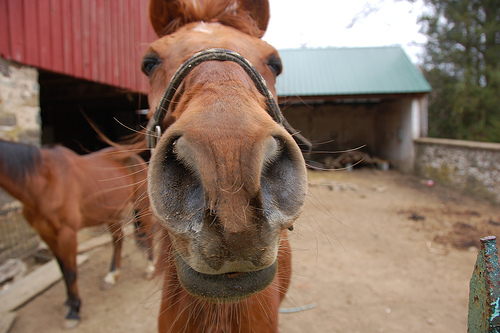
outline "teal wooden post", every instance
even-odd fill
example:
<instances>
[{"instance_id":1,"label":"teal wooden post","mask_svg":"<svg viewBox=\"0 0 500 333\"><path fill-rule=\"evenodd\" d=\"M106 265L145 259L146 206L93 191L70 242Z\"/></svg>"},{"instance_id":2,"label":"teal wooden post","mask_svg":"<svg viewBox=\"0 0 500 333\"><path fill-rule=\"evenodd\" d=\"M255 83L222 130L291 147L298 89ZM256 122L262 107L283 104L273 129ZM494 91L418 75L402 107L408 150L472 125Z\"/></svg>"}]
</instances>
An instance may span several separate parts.
<instances>
[{"instance_id":1,"label":"teal wooden post","mask_svg":"<svg viewBox=\"0 0 500 333\"><path fill-rule=\"evenodd\" d=\"M481 239L481 245L472 277L470 281L469 309L468 322L468 333L500 333L500 292L499 259L495 236L489 236Z\"/></svg>"}]
</instances>

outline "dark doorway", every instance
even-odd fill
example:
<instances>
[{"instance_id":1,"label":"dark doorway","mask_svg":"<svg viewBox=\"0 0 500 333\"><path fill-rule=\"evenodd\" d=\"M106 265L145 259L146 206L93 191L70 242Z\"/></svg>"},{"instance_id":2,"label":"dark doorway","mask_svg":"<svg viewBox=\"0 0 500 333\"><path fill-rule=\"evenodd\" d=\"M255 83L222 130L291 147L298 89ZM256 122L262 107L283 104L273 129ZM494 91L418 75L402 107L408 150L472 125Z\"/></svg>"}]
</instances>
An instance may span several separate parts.
<instances>
[{"instance_id":1,"label":"dark doorway","mask_svg":"<svg viewBox=\"0 0 500 333\"><path fill-rule=\"evenodd\" d=\"M118 88L51 72L39 70L41 119L42 123L42 145L61 144L80 154L98 150L107 146L91 126L89 120L98 127L105 136L116 142L125 139L136 131L140 131L146 125L146 119L140 110L147 108L147 97L140 93L128 91Z\"/></svg>"}]
</instances>

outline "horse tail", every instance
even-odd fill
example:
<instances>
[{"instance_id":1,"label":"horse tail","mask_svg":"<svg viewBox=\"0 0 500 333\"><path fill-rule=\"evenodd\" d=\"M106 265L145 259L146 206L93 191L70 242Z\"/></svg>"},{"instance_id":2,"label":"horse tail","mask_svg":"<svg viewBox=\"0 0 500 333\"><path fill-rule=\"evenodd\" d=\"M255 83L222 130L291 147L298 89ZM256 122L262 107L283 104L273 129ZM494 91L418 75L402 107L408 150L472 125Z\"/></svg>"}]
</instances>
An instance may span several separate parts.
<instances>
[{"instance_id":1,"label":"horse tail","mask_svg":"<svg viewBox=\"0 0 500 333\"><path fill-rule=\"evenodd\" d=\"M144 223L138 218L138 214L137 210L134 210L134 236L137 246L143 251L152 257L152 253L148 253L150 252L149 240L151 236L152 238L153 229L151 228L148 229Z\"/></svg>"},{"instance_id":2,"label":"horse tail","mask_svg":"<svg viewBox=\"0 0 500 333\"><path fill-rule=\"evenodd\" d=\"M146 130L139 131L134 133L121 142L115 142L107 137L87 115L81 109L80 111L85 118L89 124L94 130L102 141L112 147L116 149L117 157L119 159L124 159L137 155L142 156L143 159L148 160L149 158L149 149L147 146L145 138Z\"/></svg>"},{"instance_id":3,"label":"horse tail","mask_svg":"<svg viewBox=\"0 0 500 333\"><path fill-rule=\"evenodd\" d=\"M146 233L144 229L143 231L143 226L141 221L138 219L137 218L137 211L134 211L135 216L134 225L134 234L135 240L137 245L141 247L144 242L144 241L146 238Z\"/></svg>"}]
</instances>

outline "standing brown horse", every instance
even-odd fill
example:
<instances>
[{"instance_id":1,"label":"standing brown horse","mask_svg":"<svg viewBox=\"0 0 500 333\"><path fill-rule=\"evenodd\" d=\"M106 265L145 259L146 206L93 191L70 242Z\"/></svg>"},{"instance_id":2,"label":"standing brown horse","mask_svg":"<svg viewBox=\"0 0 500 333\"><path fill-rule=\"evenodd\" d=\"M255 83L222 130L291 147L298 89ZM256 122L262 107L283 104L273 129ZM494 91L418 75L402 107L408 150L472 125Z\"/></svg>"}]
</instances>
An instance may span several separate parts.
<instances>
[{"instance_id":1,"label":"standing brown horse","mask_svg":"<svg viewBox=\"0 0 500 333\"><path fill-rule=\"evenodd\" d=\"M154 151L150 162L148 186L152 208L164 230L161 256L157 269L165 275L159 323L159 332L278 332L278 308L289 286L291 271L291 253L286 233L301 213L306 196L307 178L304 160L297 144L290 133L295 134L285 121L276 103L275 78L283 70L277 50L260 39L268 25L269 7L267 0L151 0L150 5L150 19L159 39L150 45L143 59L142 68L150 80L151 90L149 95L150 119L146 140Z\"/></svg>"},{"instance_id":2,"label":"standing brown horse","mask_svg":"<svg viewBox=\"0 0 500 333\"><path fill-rule=\"evenodd\" d=\"M80 321L79 312L81 301L78 291L76 258L77 254L77 231L82 228L107 223L112 235L114 249L110 271L105 278L105 283L114 284L118 276L121 264L121 251L123 236L122 227L133 207L135 215L134 223L137 241L146 249L151 268L153 259L152 222L147 194L147 167L143 159L134 153L113 147L104 149L81 157L65 147L42 148L0 140L0 186L24 204L23 213L25 218L47 244L55 256L62 272L67 290L67 304L69 308L65 323L69 327L76 325Z\"/></svg>"}]
</instances>

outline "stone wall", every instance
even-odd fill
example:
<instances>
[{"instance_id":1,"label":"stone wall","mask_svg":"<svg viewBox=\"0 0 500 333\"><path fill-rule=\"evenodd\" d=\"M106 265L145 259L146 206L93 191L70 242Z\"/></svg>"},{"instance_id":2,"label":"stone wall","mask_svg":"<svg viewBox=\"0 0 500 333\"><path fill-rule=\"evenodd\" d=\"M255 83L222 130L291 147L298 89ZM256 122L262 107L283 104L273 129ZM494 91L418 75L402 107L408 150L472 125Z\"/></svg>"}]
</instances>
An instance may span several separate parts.
<instances>
[{"instance_id":1,"label":"stone wall","mask_svg":"<svg viewBox=\"0 0 500 333\"><path fill-rule=\"evenodd\" d=\"M415 168L416 174L470 194L490 201L496 203L500 203L500 144L443 139L423 138L415 140L416 151Z\"/></svg>"},{"instance_id":2,"label":"stone wall","mask_svg":"<svg viewBox=\"0 0 500 333\"><path fill-rule=\"evenodd\" d=\"M38 71L34 68L18 65L0 58L0 138L5 140L22 142L31 144L40 145L41 131L39 96ZM0 189L0 265L5 259L22 256L37 247L39 242L38 236L25 220L22 214L22 204Z\"/></svg>"},{"instance_id":3,"label":"stone wall","mask_svg":"<svg viewBox=\"0 0 500 333\"><path fill-rule=\"evenodd\" d=\"M34 144L40 144L41 128L39 98L40 89L38 82L38 71L33 68L17 65L0 58L0 138Z\"/></svg>"}]
</instances>

